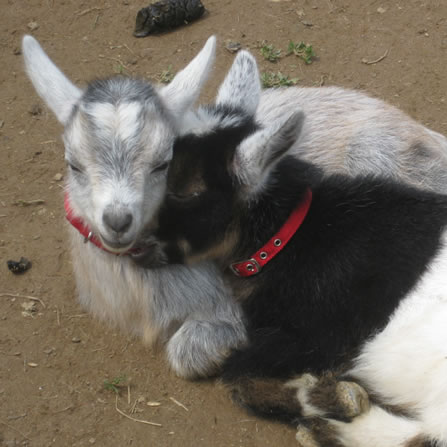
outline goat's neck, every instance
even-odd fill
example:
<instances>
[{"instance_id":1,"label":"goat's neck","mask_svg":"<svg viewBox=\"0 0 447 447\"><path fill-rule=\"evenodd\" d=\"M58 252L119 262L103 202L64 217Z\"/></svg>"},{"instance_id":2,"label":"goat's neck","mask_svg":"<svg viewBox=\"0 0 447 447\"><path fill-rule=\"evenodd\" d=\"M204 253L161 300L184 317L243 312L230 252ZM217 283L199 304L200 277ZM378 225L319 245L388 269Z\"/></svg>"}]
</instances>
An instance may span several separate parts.
<instances>
[{"instance_id":1,"label":"goat's neck","mask_svg":"<svg viewBox=\"0 0 447 447\"><path fill-rule=\"evenodd\" d=\"M248 203L241 209L238 220L239 232L239 241L235 246L235 251L232 255L233 261L248 258L259 249L279 231L296 207L302 202L307 190L312 188L314 173L306 170L301 171L295 164L291 168L285 163L281 163L267 188L254 200Z\"/></svg>"}]
</instances>

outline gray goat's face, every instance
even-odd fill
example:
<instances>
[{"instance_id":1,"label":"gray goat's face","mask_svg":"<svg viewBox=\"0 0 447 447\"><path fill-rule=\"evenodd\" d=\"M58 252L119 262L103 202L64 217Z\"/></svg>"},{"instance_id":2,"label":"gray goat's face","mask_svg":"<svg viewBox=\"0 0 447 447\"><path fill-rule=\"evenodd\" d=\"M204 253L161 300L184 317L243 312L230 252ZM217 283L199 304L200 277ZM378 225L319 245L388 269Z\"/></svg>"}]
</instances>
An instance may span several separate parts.
<instances>
[{"instance_id":1,"label":"gray goat's face","mask_svg":"<svg viewBox=\"0 0 447 447\"><path fill-rule=\"evenodd\" d=\"M215 38L211 37L201 51L184 70L180 71L168 86L156 89L149 83L133 79L119 77L93 82L83 91L70 82L48 57L33 37L25 36L23 40L23 51L27 72L37 91L64 126L65 159L69 167L67 187L71 206L75 214L83 219L101 239L106 248L117 253L129 250L144 227L148 225L163 197L166 185L166 169L171 158L174 139L184 123L207 77L214 59Z\"/></svg>"},{"instance_id":2,"label":"gray goat's face","mask_svg":"<svg viewBox=\"0 0 447 447\"><path fill-rule=\"evenodd\" d=\"M152 86L144 82L125 78L113 78L108 80L91 83L81 98L65 128L64 136L65 148L65 157L69 170L67 186L73 210L85 220L107 248L112 251L128 250L142 229L151 219L164 195L167 166L172 156L175 127L170 116Z\"/></svg>"}]
</instances>

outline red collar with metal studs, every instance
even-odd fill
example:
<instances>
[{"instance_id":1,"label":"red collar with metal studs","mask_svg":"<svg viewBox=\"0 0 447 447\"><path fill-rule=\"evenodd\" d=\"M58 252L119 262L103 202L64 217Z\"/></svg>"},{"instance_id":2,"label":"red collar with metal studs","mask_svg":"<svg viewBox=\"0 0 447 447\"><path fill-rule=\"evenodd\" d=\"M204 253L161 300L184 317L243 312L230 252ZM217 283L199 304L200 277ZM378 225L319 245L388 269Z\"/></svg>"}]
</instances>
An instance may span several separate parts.
<instances>
[{"instance_id":1,"label":"red collar with metal studs","mask_svg":"<svg viewBox=\"0 0 447 447\"><path fill-rule=\"evenodd\" d=\"M263 267L277 255L285 246L296 232L303 222L309 210L312 200L312 191L307 189L302 201L292 213L278 232L262 247L248 259L243 261L234 263L230 265L230 269L238 276L243 277L247 277L255 275L261 271Z\"/></svg>"},{"instance_id":2,"label":"red collar with metal studs","mask_svg":"<svg viewBox=\"0 0 447 447\"><path fill-rule=\"evenodd\" d=\"M64 206L66 214L66 218L71 225L78 230L81 235L84 236L84 241L85 243L89 241L102 250L115 255L128 255L132 253L136 253L140 251L138 248L133 248L123 253L115 253L109 250L101 243L100 239L96 237L88 226L84 222L82 219L74 215L73 211L70 205L69 195L65 191L64 200Z\"/></svg>"}]
</instances>

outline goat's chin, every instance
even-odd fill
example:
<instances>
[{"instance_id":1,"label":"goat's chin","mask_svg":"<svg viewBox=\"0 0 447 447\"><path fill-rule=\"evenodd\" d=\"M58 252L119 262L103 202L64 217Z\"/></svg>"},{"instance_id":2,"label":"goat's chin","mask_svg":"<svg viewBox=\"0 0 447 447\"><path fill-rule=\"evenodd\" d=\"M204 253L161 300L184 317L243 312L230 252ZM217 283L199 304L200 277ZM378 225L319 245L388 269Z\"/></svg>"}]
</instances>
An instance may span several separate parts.
<instances>
[{"instance_id":1,"label":"goat's chin","mask_svg":"<svg viewBox=\"0 0 447 447\"><path fill-rule=\"evenodd\" d=\"M130 240L132 241L124 243L118 242L113 242L106 239L101 236L100 237L101 241L104 247L105 248L110 252L117 254L121 254L126 252L130 249L131 249L135 242L135 240Z\"/></svg>"}]
</instances>

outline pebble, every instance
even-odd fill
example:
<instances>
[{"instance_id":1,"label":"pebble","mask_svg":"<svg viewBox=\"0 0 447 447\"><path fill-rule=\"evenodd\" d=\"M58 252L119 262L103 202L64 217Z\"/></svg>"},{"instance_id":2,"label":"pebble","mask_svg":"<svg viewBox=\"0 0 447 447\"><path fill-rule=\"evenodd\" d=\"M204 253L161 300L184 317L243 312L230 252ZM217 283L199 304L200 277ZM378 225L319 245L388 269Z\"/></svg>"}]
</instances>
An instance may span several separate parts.
<instances>
[{"instance_id":1,"label":"pebble","mask_svg":"<svg viewBox=\"0 0 447 447\"><path fill-rule=\"evenodd\" d=\"M32 313L37 311L36 304L36 302L32 301L27 301L29 302L25 302L21 303L21 306L24 310L25 311Z\"/></svg>"},{"instance_id":2,"label":"pebble","mask_svg":"<svg viewBox=\"0 0 447 447\"><path fill-rule=\"evenodd\" d=\"M29 113L34 116L41 115L42 113L42 109L40 105L39 104L35 104L31 106L29 110Z\"/></svg>"},{"instance_id":3,"label":"pebble","mask_svg":"<svg viewBox=\"0 0 447 447\"><path fill-rule=\"evenodd\" d=\"M53 180L57 181L61 181L63 178L63 174L59 173L57 173L53 178Z\"/></svg>"},{"instance_id":4,"label":"pebble","mask_svg":"<svg viewBox=\"0 0 447 447\"><path fill-rule=\"evenodd\" d=\"M154 52L153 49L149 48L145 48L140 51L140 56L143 58L148 59L152 59L152 56Z\"/></svg>"},{"instance_id":5,"label":"pebble","mask_svg":"<svg viewBox=\"0 0 447 447\"><path fill-rule=\"evenodd\" d=\"M38 29L39 28L39 24L37 22L33 21L27 24L27 27L32 31L34 31Z\"/></svg>"},{"instance_id":6,"label":"pebble","mask_svg":"<svg viewBox=\"0 0 447 447\"><path fill-rule=\"evenodd\" d=\"M228 39L225 43L225 48L231 53L235 53L239 50L241 49L241 43L229 40Z\"/></svg>"},{"instance_id":7,"label":"pebble","mask_svg":"<svg viewBox=\"0 0 447 447\"><path fill-rule=\"evenodd\" d=\"M74 343L80 343L81 341L81 339L77 337L73 337L71 341Z\"/></svg>"}]
</instances>

